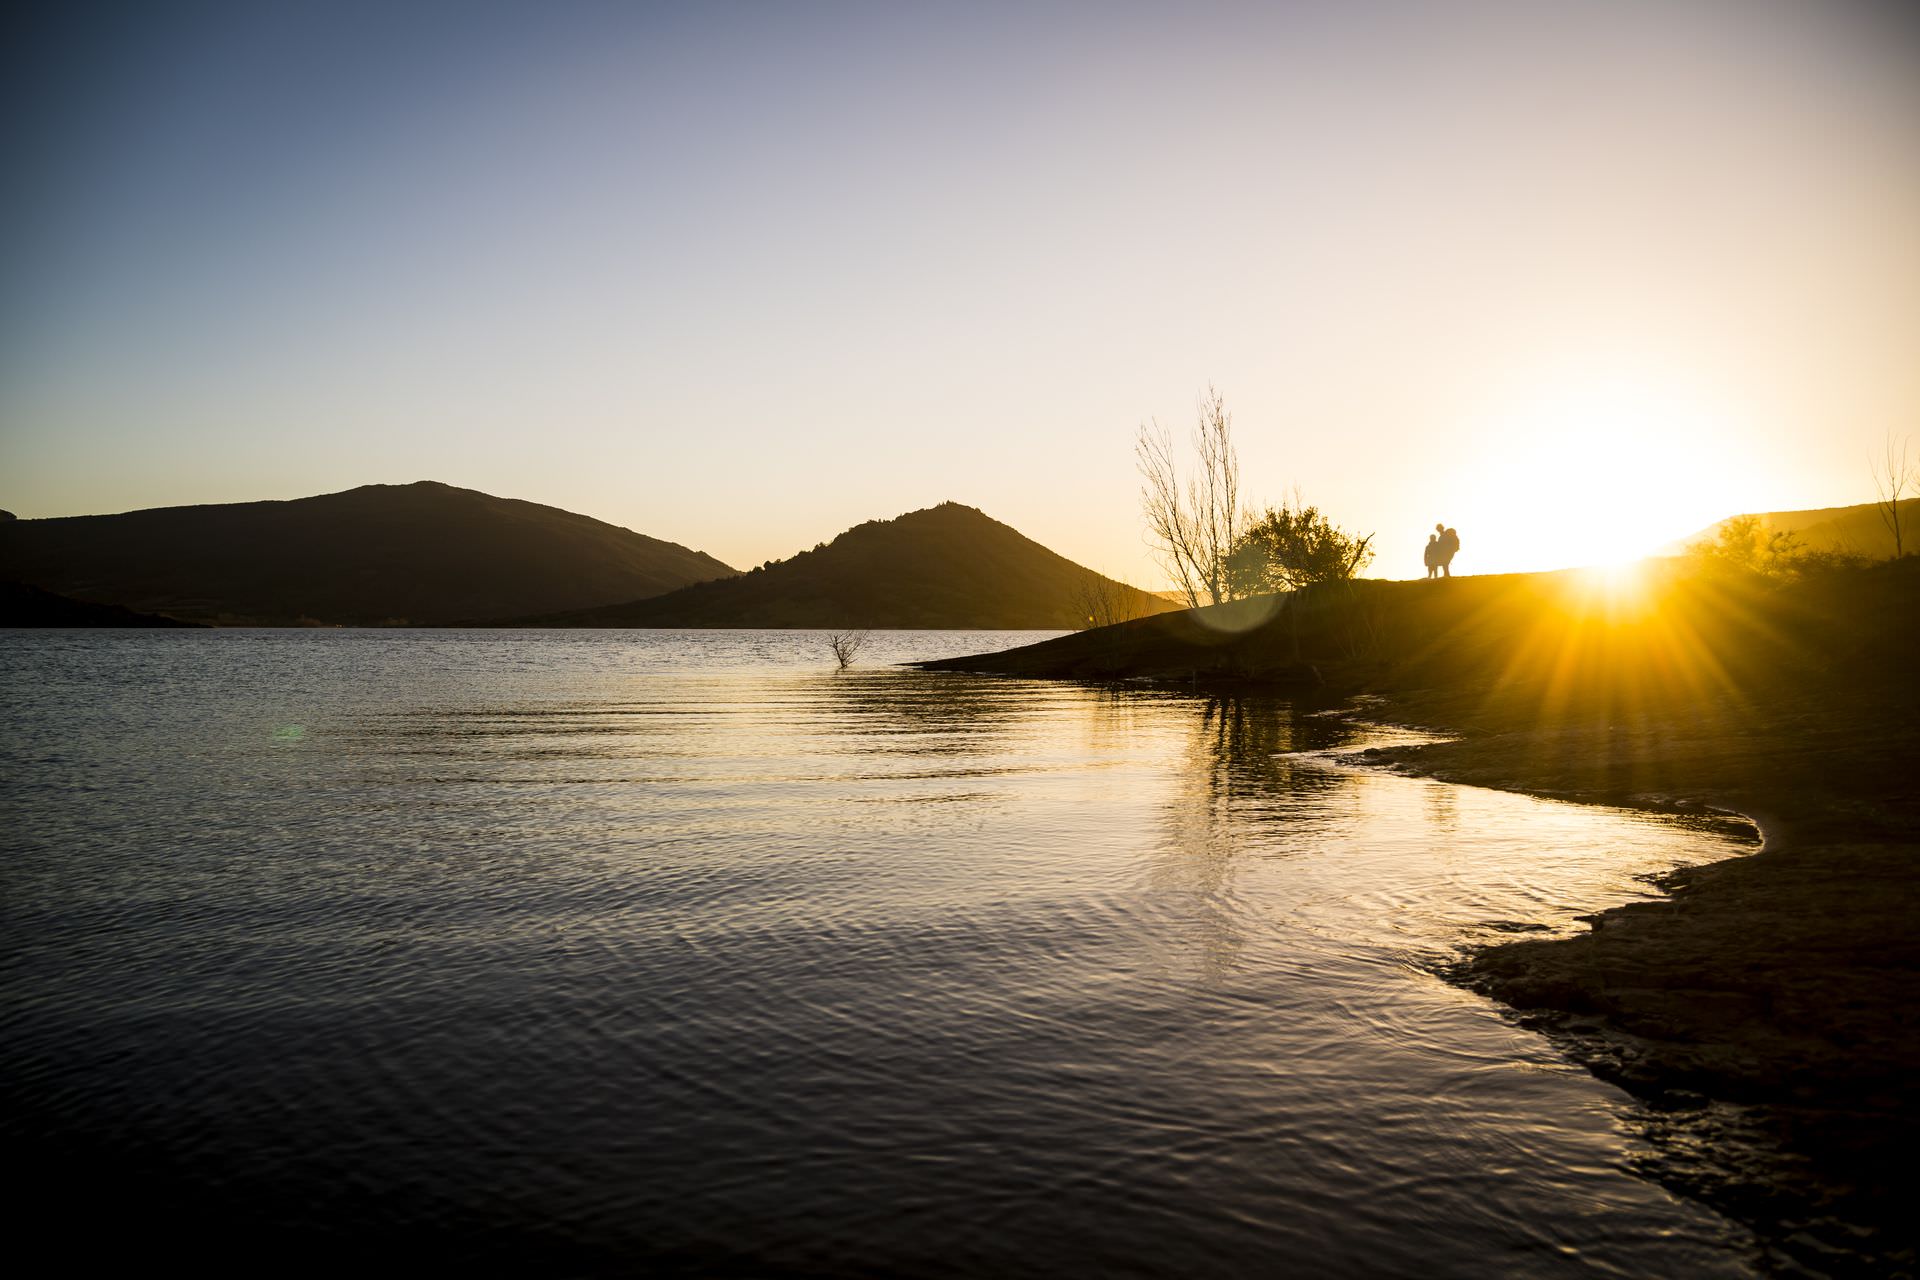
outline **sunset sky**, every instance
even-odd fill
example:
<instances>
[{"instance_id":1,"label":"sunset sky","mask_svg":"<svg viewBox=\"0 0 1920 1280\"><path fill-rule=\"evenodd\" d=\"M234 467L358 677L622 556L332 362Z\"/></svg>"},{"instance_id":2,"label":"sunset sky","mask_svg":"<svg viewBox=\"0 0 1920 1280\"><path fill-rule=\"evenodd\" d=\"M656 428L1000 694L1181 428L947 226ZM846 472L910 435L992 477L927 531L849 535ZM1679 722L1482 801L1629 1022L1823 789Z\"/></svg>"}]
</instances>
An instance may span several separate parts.
<instances>
[{"instance_id":1,"label":"sunset sky","mask_svg":"<svg viewBox=\"0 0 1920 1280\"><path fill-rule=\"evenodd\" d=\"M30 517L309 494L428 478L565 507L748 565L791 554L856 523L951 499L977 506L1073 559L1150 586L1165 585L1143 548L1131 438L1150 416L1185 431L1208 383L1233 411L1249 497L1277 501L1293 489L1383 546L1375 574L1418 576L1423 531L1439 519L1461 528L1466 572L1549 567L1645 551L1731 512L1870 501L1868 458L1888 433L1920 435L1920 26L1908 4L1634 1L1470 3L1419 4L219 4L52 6L10 38L1 90L8 161L0 234L0 506Z\"/></svg>"}]
</instances>

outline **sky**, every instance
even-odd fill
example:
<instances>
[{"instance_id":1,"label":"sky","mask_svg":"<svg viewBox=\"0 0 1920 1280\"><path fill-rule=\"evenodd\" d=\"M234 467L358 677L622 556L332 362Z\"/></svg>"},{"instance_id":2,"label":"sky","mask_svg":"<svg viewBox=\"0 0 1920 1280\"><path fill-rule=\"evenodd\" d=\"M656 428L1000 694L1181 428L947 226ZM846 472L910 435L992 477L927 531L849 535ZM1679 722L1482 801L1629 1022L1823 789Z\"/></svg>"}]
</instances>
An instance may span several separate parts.
<instances>
[{"instance_id":1,"label":"sky","mask_svg":"<svg viewBox=\"0 0 1920 1280\"><path fill-rule=\"evenodd\" d=\"M749 566L812 546L857 523L951 500L976 506L1072 559L1148 587L1167 585L1144 542L1132 440L1150 419L1186 433L1209 385L1232 411L1245 495L1260 504L1299 495L1380 548L1372 574L1418 577L1425 531L1440 520L1461 530L1463 573L1548 568L1642 554L1730 513L1871 501L1870 457L1890 434L1920 437L1920 19L1901 3L1647 0L1305 4L341 3L48 5L27 16L0 57L6 197L0 204L0 506L26 518L272 498L431 479L570 509Z\"/></svg>"}]
</instances>

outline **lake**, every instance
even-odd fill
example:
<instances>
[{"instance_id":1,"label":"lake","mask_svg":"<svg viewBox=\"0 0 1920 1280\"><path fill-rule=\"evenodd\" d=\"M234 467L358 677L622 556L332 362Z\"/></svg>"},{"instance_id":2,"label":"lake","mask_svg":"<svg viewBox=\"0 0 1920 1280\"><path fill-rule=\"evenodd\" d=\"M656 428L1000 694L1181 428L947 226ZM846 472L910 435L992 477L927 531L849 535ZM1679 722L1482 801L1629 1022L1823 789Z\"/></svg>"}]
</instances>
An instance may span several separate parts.
<instances>
[{"instance_id":1,"label":"lake","mask_svg":"<svg viewBox=\"0 0 1920 1280\"><path fill-rule=\"evenodd\" d=\"M1435 961L1524 925L1577 931L1576 915L1646 894L1635 876L1751 850L1750 828L1572 805L1368 771L1339 756L1392 734L1273 700L926 674L886 664L1008 647L1040 633L877 633L852 670L836 672L818 632L239 631L3 631L4 1139L33 1188L15 1197L17 1237L59 1230L73 1266L190 1250L203 1269L426 1265L547 1275L1750 1275L1761 1264L1746 1230L1644 1178L1635 1104L1428 970Z\"/></svg>"}]
</instances>

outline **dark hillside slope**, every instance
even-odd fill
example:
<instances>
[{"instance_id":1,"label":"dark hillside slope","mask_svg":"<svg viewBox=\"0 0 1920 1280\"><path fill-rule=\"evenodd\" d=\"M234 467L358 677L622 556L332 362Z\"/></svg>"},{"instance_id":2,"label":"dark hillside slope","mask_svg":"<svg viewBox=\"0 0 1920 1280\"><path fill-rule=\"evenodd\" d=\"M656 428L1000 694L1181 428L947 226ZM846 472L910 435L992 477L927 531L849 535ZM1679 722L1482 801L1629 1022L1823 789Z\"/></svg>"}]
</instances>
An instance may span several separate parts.
<instances>
[{"instance_id":1,"label":"dark hillside slope","mask_svg":"<svg viewBox=\"0 0 1920 1280\"><path fill-rule=\"evenodd\" d=\"M0 582L0 628L130 628L147 627L170 628L195 627L199 625L158 615L140 613L117 606L81 602L17 582Z\"/></svg>"},{"instance_id":2,"label":"dark hillside slope","mask_svg":"<svg viewBox=\"0 0 1920 1280\"><path fill-rule=\"evenodd\" d=\"M1746 698L1843 674L1891 698L1915 688L1911 656L1920 640L1920 556L1781 584L1762 579L1690 573L1684 561L1647 562L1640 587L1616 589L1605 577L1581 570L1404 581L1363 581L1303 598L1268 596L1154 617L1010 650L918 664L934 669L1055 678L1130 678L1306 683L1390 693L1472 688L1483 707L1518 705L1529 717L1544 702L1560 715L1577 710L1620 715L1695 705L1710 695Z\"/></svg>"},{"instance_id":3,"label":"dark hillside slope","mask_svg":"<svg viewBox=\"0 0 1920 1280\"><path fill-rule=\"evenodd\" d=\"M403 486L372 485L334 494L294 500L150 509L123 514L0 522L0 575L74 598L192 620L233 624L430 624L586 607L651 595L735 572L711 556L556 508L425 481Z\"/></svg>"},{"instance_id":4,"label":"dark hillside slope","mask_svg":"<svg viewBox=\"0 0 1920 1280\"><path fill-rule=\"evenodd\" d=\"M1896 549L1879 504L1870 503L1844 507L1757 513L1763 531L1793 533L1801 545L1810 551L1843 553L1878 558L1892 558ZM1908 498L1899 503L1905 552L1920 550L1920 498ZM1720 521L1666 548L1676 555L1694 543L1712 539L1727 521Z\"/></svg>"},{"instance_id":5,"label":"dark hillside slope","mask_svg":"<svg viewBox=\"0 0 1920 1280\"><path fill-rule=\"evenodd\" d=\"M608 627L1067 628L1086 625L1088 592L1099 595L1104 610L1125 618L1169 610L1167 601L1092 573L969 506L946 504L854 527L827 544L735 578L700 584L651 599L605 608L519 621L528 625Z\"/></svg>"}]
</instances>

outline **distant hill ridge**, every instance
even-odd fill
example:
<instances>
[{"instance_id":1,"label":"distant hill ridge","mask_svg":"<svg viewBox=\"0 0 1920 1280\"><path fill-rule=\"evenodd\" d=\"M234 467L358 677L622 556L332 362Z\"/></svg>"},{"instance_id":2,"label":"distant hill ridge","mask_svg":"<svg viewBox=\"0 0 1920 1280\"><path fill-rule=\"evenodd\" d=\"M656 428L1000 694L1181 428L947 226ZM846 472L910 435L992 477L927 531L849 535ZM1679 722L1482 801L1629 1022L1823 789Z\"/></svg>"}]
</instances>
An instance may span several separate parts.
<instances>
[{"instance_id":1,"label":"distant hill ridge","mask_svg":"<svg viewBox=\"0 0 1920 1280\"><path fill-rule=\"evenodd\" d=\"M595 627L690 627L1071 629L1088 625L1088 599L1110 616L1132 618L1170 610L1170 602L1100 575L1061 556L974 508L950 502L888 520L867 522L851 528L828 543L733 578L698 584L652 598L607 607L515 620L520 625Z\"/></svg>"},{"instance_id":2,"label":"distant hill ridge","mask_svg":"<svg viewBox=\"0 0 1920 1280\"><path fill-rule=\"evenodd\" d=\"M194 621L240 624L426 625L595 606L652 595L736 572L712 556L564 510L429 481L403 485L368 485L338 493L291 500L160 508L110 515L0 521L0 575L69 597Z\"/></svg>"},{"instance_id":3,"label":"distant hill ridge","mask_svg":"<svg viewBox=\"0 0 1920 1280\"><path fill-rule=\"evenodd\" d=\"M1763 532L1791 532L1807 550L1849 553L1876 559L1889 558L1894 554L1894 540L1883 520L1879 503L1871 503L1829 508L1757 513ZM1920 551L1920 498L1908 498L1899 503L1905 551ZM1680 554L1693 544L1713 538L1727 521L1719 521L1662 549L1670 554Z\"/></svg>"}]
</instances>

